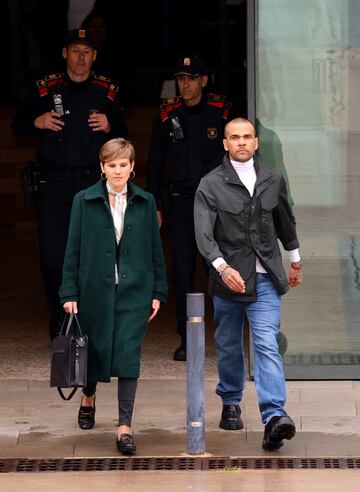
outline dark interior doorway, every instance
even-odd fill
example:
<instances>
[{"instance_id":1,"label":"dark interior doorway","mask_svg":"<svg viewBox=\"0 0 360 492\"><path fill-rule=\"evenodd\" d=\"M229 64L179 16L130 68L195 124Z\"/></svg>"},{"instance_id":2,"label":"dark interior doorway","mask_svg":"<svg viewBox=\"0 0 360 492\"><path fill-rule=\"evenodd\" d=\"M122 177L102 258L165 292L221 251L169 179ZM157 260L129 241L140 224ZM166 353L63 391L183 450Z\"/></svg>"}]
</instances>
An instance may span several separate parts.
<instances>
[{"instance_id":1,"label":"dark interior doorway","mask_svg":"<svg viewBox=\"0 0 360 492\"><path fill-rule=\"evenodd\" d=\"M130 124L131 136L137 146L137 185L144 186L146 163L152 120L157 113L163 81L173 78L173 71L178 57L198 55L206 61L211 73L209 90L227 95L242 116L247 113L247 69L246 62L247 0L159 0L151 2L121 2L117 0L100 0L94 3L107 12L110 32L109 36L107 61L112 75L119 83ZM11 133L10 124L15 108L25 97L36 79L47 73L62 70L61 47L67 31L68 0L14 0L4 0L0 5L4 21L0 36L4 54L3 65L5 76L0 79L0 109L3 126L6 130L2 135L3 145L2 152L6 153L10 164L2 167L3 177L6 181L6 193L0 194L4 218L0 225L0 247L3 256L13 254L3 266L3 278L11 278L11 285L5 281L2 296L6 309L4 326L12 326L13 306L18 299L27 299L16 319L17 326L24 330L24 351L28 345L27 333L33 333L35 324L46 358L47 308L40 274L34 209L25 206L19 183L20 171L34 152L37 142L16 140ZM169 303L162 313L160 322L165 338L171 336L164 358L170 360L177 341L174 325L174 304L171 293ZM205 292L207 288L207 279L200 257L195 289ZM13 329L13 336L4 350L17 350L19 334ZM164 227L163 236L168 265L172 262L166 227ZM210 327L211 308L207 306ZM209 350L214 350L209 340Z\"/></svg>"},{"instance_id":2,"label":"dark interior doorway","mask_svg":"<svg viewBox=\"0 0 360 492\"><path fill-rule=\"evenodd\" d=\"M163 80L173 78L173 68L178 57L197 54L205 60L211 70L210 89L225 94L238 106L241 113L246 114L246 0L159 0L151 2L120 2L116 0L96 0L93 7L104 17L107 27L106 60L110 74L121 86L125 105L129 106L158 105ZM24 1L2 1L2 14L5 21L1 36L3 46L7 46L4 60L6 77L2 81L0 106L14 105L22 98L33 81L41 74L62 69L61 46L67 31L67 14L70 3L66 0L55 0L51 2L40 0Z\"/></svg>"}]
</instances>

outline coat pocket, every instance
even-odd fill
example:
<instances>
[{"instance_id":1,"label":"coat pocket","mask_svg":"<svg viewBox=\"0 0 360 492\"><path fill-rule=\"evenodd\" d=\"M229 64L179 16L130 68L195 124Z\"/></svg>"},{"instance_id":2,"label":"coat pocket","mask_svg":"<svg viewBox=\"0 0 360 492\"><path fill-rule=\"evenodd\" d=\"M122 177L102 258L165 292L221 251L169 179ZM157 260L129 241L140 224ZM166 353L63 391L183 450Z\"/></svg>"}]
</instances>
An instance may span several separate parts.
<instances>
[{"instance_id":1,"label":"coat pocket","mask_svg":"<svg viewBox=\"0 0 360 492\"><path fill-rule=\"evenodd\" d=\"M273 218L273 210L276 208L277 204L275 197L269 196L270 197L265 197L261 199L260 225L261 235L261 239L262 243L266 243L273 240L273 239L276 234Z\"/></svg>"},{"instance_id":2,"label":"coat pocket","mask_svg":"<svg viewBox=\"0 0 360 492\"><path fill-rule=\"evenodd\" d=\"M223 214L231 214L236 215L243 212L244 207L244 203L243 201L239 199L231 200L225 196L225 200L218 200L217 205L218 213Z\"/></svg>"},{"instance_id":3,"label":"coat pocket","mask_svg":"<svg viewBox=\"0 0 360 492\"><path fill-rule=\"evenodd\" d=\"M246 221L244 204L242 200L226 200L217 204L217 218L215 226L215 233L217 237L226 239L227 245L231 244L235 247L239 247L239 244L246 240L246 227L243 227ZM232 233L228 234L230 230Z\"/></svg>"}]
</instances>

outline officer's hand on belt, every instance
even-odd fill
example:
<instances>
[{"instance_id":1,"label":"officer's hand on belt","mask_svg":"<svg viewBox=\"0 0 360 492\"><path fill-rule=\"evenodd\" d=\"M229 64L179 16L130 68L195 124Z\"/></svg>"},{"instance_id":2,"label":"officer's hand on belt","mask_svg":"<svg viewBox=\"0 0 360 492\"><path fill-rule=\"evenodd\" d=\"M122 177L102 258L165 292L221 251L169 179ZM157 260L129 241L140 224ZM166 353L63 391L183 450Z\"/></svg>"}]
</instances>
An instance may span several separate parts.
<instances>
[{"instance_id":1,"label":"officer's hand on belt","mask_svg":"<svg viewBox=\"0 0 360 492\"><path fill-rule=\"evenodd\" d=\"M111 129L111 128L106 115L98 112L91 112L89 117L88 120L89 125L94 132L97 131L102 131L105 133L109 133Z\"/></svg>"},{"instance_id":2,"label":"officer's hand on belt","mask_svg":"<svg viewBox=\"0 0 360 492\"><path fill-rule=\"evenodd\" d=\"M61 116L59 113L53 112L47 112L37 117L34 121L34 125L36 128L44 130L45 129L57 132L62 130L63 125L64 127L64 123L61 119L60 120Z\"/></svg>"}]
</instances>

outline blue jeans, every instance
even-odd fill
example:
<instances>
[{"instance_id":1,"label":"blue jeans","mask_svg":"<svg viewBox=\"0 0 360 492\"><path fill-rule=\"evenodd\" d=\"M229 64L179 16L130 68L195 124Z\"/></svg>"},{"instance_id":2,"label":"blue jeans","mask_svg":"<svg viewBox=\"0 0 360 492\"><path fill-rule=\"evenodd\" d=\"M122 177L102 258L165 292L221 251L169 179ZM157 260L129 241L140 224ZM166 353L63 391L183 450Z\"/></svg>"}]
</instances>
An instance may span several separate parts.
<instances>
[{"instance_id":1,"label":"blue jeans","mask_svg":"<svg viewBox=\"0 0 360 492\"><path fill-rule=\"evenodd\" d=\"M279 330L281 303L281 298L267 274L256 274L256 282L257 300L253 302L241 302L226 300L213 296L215 316L215 340L219 378L216 392L221 398L224 404L237 405L242 399L245 381L245 369L243 345L243 327L245 315L248 317L254 354L254 378L262 420L265 425L272 417L287 415L284 406L286 398L285 380L282 357L280 356L276 337Z\"/></svg>"}]
</instances>

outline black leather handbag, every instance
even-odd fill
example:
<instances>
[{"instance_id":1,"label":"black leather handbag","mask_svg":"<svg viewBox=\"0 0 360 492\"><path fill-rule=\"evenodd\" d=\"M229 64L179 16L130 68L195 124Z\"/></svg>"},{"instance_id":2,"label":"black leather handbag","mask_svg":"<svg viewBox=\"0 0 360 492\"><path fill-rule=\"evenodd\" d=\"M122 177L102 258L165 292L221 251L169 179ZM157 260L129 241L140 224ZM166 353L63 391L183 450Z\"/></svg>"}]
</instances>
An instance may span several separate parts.
<instances>
[{"instance_id":1,"label":"black leather handbag","mask_svg":"<svg viewBox=\"0 0 360 492\"><path fill-rule=\"evenodd\" d=\"M73 397L79 387L87 386L87 366L88 344L88 338L82 334L79 322L76 314L72 313L65 317L60 333L52 342L51 351L51 364L50 387L56 387L62 399L68 401ZM61 388L74 388L67 398Z\"/></svg>"}]
</instances>

